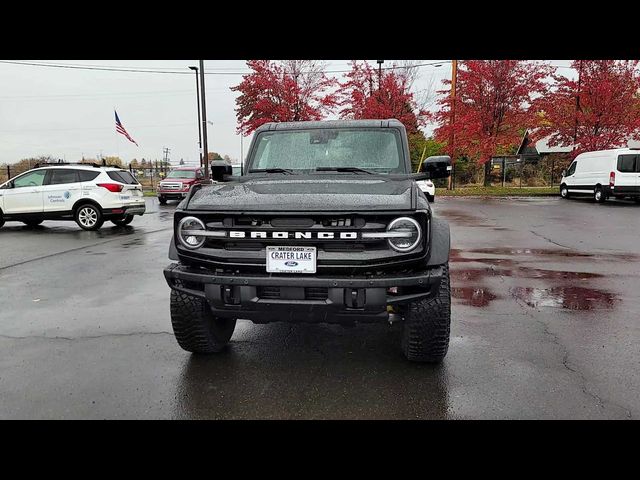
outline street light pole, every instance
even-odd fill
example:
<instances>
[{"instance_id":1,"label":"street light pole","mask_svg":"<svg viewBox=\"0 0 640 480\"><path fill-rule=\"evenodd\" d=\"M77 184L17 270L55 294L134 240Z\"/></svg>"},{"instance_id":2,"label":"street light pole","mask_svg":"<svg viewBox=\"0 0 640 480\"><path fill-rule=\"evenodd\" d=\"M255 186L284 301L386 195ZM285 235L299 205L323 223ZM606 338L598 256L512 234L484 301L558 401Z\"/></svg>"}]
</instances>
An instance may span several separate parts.
<instances>
[{"instance_id":1,"label":"street light pole","mask_svg":"<svg viewBox=\"0 0 640 480\"><path fill-rule=\"evenodd\" d=\"M199 60L199 67L201 98L202 126L203 152L204 166L205 176L205 180L210 180L210 172L208 156L207 130L206 113L205 85L204 60Z\"/></svg>"},{"instance_id":2,"label":"street light pole","mask_svg":"<svg viewBox=\"0 0 640 480\"><path fill-rule=\"evenodd\" d=\"M199 150L200 160L200 164L202 168L203 165L203 160L202 141L201 126L200 95L200 91L198 75L198 67L194 66L189 66L189 68L195 72L196 76L197 100L198 125Z\"/></svg>"}]
</instances>

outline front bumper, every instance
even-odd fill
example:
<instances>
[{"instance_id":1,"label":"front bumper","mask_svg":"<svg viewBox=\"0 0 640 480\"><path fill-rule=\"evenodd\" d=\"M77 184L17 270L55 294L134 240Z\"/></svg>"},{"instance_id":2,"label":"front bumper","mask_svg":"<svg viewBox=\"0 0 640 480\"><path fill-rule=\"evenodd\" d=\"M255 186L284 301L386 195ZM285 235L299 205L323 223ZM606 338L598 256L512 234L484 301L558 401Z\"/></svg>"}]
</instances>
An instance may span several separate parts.
<instances>
[{"instance_id":1,"label":"front bumper","mask_svg":"<svg viewBox=\"0 0 640 480\"><path fill-rule=\"evenodd\" d=\"M192 268L175 262L164 269L165 280L172 289L206 299L215 316L248 319L260 324L276 321L343 323L384 321L388 320L387 306L402 304L421 299L432 298L437 294L443 274L443 265L405 274L389 274L372 277L306 276L286 276L216 274L207 270ZM388 294L389 287L397 287L398 294Z\"/></svg>"},{"instance_id":2,"label":"front bumper","mask_svg":"<svg viewBox=\"0 0 640 480\"><path fill-rule=\"evenodd\" d=\"M174 190L168 191L160 191L162 190L157 191L157 197L163 197L169 199L182 199L186 197L189 193L189 191L178 191Z\"/></svg>"}]
</instances>

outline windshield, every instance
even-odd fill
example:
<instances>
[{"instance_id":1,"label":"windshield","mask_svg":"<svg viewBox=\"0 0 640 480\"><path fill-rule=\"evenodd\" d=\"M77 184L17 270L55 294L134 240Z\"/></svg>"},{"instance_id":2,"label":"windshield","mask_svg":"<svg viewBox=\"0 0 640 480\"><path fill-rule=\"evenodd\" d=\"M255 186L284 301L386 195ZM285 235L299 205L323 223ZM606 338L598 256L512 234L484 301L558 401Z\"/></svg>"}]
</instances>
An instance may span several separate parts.
<instances>
[{"instance_id":1,"label":"windshield","mask_svg":"<svg viewBox=\"0 0 640 480\"><path fill-rule=\"evenodd\" d=\"M165 177L168 178L180 178L191 179L195 178L196 174L196 172L195 171L187 170L173 170Z\"/></svg>"},{"instance_id":2,"label":"windshield","mask_svg":"<svg viewBox=\"0 0 640 480\"><path fill-rule=\"evenodd\" d=\"M253 157L250 161L249 171L272 169L285 169L294 173L303 173L314 172L318 169L361 169L376 173L407 173L403 158L401 138L396 129L350 129L342 128L335 128L302 130L261 132L257 139Z\"/></svg>"}]
</instances>

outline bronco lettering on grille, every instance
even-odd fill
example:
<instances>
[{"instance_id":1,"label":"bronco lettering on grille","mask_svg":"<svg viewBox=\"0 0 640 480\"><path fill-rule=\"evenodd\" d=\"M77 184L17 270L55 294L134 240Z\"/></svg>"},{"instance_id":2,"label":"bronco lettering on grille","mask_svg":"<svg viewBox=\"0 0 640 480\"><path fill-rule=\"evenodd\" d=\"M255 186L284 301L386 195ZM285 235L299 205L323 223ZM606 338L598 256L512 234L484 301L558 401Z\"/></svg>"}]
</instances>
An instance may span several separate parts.
<instances>
[{"instance_id":1,"label":"bronco lettering on grille","mask_svg":"<svg viewBox=\"0 0 640 480\"><path fill-rule=\"evenodd\" d=\"M277 232L255 231L250 232L238 231L229 231L229 237L234 238L269 239L267 238L276 239L312 239L314 238L322 240L340 239L343 240L358 240L358 232Z\"/></svg>"}]
</instances>

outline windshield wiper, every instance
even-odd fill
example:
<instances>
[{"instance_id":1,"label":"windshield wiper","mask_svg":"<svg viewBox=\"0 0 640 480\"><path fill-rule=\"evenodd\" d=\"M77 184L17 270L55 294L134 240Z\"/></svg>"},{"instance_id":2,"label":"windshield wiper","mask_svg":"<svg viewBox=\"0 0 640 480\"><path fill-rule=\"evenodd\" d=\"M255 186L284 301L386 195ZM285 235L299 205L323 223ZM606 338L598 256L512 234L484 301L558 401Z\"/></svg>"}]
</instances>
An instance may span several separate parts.
<instances>
[{"instance_id":1,"label":"windshield wiper","mask_svg":"<svg viewBox=\"0 0 640 480\"><path fill-rule=\"evenodd\" d=\"M278 173L293 174L295 173L291 170L282 168L266 168L262 169L250 169L248 173Z\"/></svg>"},{"instance_id":2,"label":"windshield wiper","mask_svg":"<svg viewBox=\"0 0 640 480\"><path fill-rule=\"evenodd\" d=\"M375 172L374 172L357 167L318 167L314 170L319 171L325 171L348 172L353 172L371 174L375 174Z\"/></svg>"}]
</instances>

